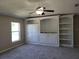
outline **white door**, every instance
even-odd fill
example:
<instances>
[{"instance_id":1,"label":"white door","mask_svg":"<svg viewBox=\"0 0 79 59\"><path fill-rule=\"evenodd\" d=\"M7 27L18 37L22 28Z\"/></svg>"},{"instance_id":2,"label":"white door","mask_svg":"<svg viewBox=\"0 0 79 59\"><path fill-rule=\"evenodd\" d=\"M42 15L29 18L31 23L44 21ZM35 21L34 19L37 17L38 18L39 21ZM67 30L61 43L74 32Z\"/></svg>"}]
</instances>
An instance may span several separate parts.
<instances>
[{"instance_id":1,"label":"white door","mask_svg":"<svg viewBox=\"0 0 79 59\"><path fill-rule=\"evenodd\" d=\"M27 24L27 42L30 43L35 43L39 42L39 31L38 24Z\"/></svg>"}]
</instances>

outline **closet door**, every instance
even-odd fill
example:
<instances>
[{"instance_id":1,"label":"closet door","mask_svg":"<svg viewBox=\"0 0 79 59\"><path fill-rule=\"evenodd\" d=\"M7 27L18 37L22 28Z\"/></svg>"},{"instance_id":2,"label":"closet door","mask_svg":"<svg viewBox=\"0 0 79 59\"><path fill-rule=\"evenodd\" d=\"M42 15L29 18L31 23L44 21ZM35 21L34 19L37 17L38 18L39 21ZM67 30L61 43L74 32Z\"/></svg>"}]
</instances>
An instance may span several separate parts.
<instances>
[{"instance_id":1,"label":"closet door","mask_svg":"<svg viewBox=\"0 0 79 59\"><path fill-rule=\"evenodd\" d=\"M39 35L39 29L38 31L39 27L38 29L38 24L28 24L27 27L27 43L38 43L39 42L39 38L38 33Z\"/></svg>"}]
</instances>

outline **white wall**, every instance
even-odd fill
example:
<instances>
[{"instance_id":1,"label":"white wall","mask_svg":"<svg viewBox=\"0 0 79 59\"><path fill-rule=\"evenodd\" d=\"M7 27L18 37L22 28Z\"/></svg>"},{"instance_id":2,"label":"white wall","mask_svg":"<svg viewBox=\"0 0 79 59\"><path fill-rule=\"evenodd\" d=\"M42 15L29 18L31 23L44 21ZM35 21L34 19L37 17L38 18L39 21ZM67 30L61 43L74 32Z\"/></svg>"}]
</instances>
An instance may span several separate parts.
<instances>
[{"instance_id":1,"label":"white wall","mask_svg":"<svg viewBox=\"0 0 79 59\"><path fill-rule=\"evenodd\" d=\"M23 26L22 23L23 25L23 21L21 19L17 19L12 17L4 16L0 16L0 51L14 46L18 44L24 43L23 40L23 32L22 33L22 38L21 36L22 40L21 41L16 43L12 43L11 38L11 21L17 21L21 23L21 26L22 24L21 28L22 32L23 30L22 26L23 28Z\"/></svg>"}]
</instances>

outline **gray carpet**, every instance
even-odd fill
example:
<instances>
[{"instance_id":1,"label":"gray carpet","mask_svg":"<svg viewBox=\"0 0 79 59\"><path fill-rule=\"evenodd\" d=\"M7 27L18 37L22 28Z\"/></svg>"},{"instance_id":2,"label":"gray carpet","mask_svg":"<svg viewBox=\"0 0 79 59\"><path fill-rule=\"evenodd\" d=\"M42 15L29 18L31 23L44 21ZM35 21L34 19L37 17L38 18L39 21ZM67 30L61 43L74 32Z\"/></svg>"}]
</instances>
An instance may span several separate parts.
<instances>
[{"instance_id":1,"label":"gray carpet","mask_svg":"<svg viewBox=\"0 0 79 59\"><path fill-rule=\"evenodd\" d=\"M22 46L21 46L17 48L2 54L0 54L0 59L79 59L79 49L75 48L64 48L50 47L46 46L34 45L24 45Z\"/></svg>"}]
</instances>

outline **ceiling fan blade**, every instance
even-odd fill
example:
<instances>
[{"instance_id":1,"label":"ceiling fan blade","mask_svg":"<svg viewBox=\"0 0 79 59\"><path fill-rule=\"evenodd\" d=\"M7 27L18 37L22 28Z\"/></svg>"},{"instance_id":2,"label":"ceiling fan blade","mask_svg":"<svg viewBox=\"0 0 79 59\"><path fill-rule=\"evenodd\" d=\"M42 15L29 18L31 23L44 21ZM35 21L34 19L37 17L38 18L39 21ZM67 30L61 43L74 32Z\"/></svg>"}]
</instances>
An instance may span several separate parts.
<instances>
[{"instance_id":1,"label":"ceiling fan blade","mask_svg":"<svg viewBox=\"0 0 79 59\"><path fill-rule=\"evenodd\" d=\"M33 14L35 12L31 12L28 14Z\"/></svg>"},{"instance_id":2,"label":"ceiling fan blade","mask_svg":"<svg viewBox=\"0 0 79 59\"><path fill-rule=\"evenodd\" d=\"M43 10L46 12L54 12L54 10Z\"/></svg>"},{"instance_id":3,"label":"ceiling fan blade","mask_svg":"<svg viewBox=\"0 0 79 59\"><path fill-rule=\"evenodd\" d=\"M32 14L36 12L36 10L31 12L28 14Z\"/></svg>"}]
</instances>

